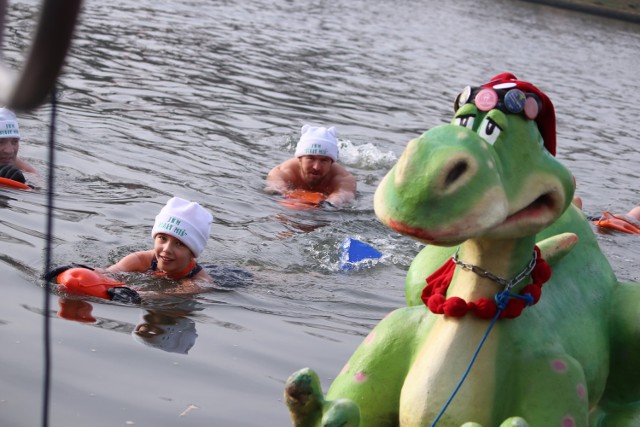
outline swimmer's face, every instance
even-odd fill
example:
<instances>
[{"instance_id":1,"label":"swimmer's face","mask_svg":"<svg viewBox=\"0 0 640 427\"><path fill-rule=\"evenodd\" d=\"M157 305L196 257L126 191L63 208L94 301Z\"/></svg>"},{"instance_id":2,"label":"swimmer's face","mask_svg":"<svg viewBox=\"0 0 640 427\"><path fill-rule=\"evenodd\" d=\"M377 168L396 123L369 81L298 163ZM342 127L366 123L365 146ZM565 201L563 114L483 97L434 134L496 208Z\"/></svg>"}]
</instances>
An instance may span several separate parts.
<instances>
[{"instance_id":1,"label":"swimmer's face","mask_svg":"<svg viewBox=\"0 0 640 427\"><path fill-rule=\"evenodd\" d=\"M16 161L19 148L19 138L0 138L0 164L7 164L15 166Z\"/></svg>"},{"instance_id":2,"label":"swimmer's face","mask_svg":"<svg viewBox=\"0 0 640 427\"><path fill-rule=\"evenodd\" d=\"M188 265L193 257L191 250L178 239L167 234L159 233L154 238L154 252L158 263L157 265L158 269L169 274L174 274L183 271Z\"/></svg>"},{"instance_id":3,"label":"swimmer's face","mask_svg":"<svg viewBox=\"0 0 640 427\"><path fill-rule=\"evenodd\" d=\"M333 161L330 157L315 155L309 155L305 156L301 156L299 160L301 168L301 175L306 184L312 187L320 184L330 172Z\"/></svg>"}]
</instances>

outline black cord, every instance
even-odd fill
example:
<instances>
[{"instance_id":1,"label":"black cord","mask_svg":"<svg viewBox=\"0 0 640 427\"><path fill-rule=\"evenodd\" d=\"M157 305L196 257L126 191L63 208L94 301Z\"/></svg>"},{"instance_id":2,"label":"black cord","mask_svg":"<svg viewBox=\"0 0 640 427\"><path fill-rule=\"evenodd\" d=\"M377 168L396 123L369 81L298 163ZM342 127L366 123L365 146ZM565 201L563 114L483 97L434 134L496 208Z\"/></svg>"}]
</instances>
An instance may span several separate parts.
<instances>
[{"instance_id":1,"label":"black cord","mask_svg":"<svg viewBox=\"0 0 640 427\"><path fill-rule=\"evenodd\" d=\"M45 272L50 271L51 267L53 213L54 185L54 175L55 165L54 160L56 112L57 106L55 84L51 94L51 112L48 147L49 148L48 165L47 202L46 238L45 255ZM50 319L49 315L50 311L50 282L44 279L44 365L44 379L43 392L42 415L42 427L48 427L49 423L50 377L51 379L51 354Z\"/></svg>"}]
</instances>

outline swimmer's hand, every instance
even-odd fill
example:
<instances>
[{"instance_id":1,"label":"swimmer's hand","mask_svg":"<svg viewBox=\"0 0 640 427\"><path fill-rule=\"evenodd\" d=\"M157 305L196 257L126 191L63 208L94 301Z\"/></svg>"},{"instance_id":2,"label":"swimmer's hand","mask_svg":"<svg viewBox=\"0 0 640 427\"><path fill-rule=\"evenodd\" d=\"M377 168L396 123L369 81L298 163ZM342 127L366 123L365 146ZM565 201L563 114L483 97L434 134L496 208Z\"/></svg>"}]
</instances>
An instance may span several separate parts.
<instances>
[{"instance_id":1,"label":"swimmer's hand","mask_svg":"<svg viewBox=\"0 0 640 427\"><path fill-rule=\"evenodd\" d=\"M112 301L130 304L139 304L142 302L139 294L134 290L130 288L123 286L117 286L107 290L107 293Z\"/></svg>"},{"instance_id":2,"label":"swimmer's hand","mask_svg":"<svg viewBox=\"0 0 640 427\"><path fill-rule=\"evenodd\" d=\"M93 271L95 269L93 268L82 264L72 263L71 264L57 267L50 271L46 273L41 277L47 281L52 281L60 274L69 269L74 268L83 268L88 269Z\"/></svg>"}]
</instances>

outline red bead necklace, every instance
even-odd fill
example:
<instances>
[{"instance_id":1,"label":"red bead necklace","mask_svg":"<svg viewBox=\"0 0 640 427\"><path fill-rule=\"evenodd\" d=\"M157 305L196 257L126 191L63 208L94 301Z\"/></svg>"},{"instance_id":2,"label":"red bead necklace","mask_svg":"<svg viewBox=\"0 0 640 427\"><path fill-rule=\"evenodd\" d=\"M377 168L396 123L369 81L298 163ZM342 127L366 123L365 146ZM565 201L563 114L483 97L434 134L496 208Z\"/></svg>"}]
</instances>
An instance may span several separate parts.
<instances>
[{"instance_id":1,"label":"red bead necklace","mask_svg":"<svg viewBox=\"0 0 640 427\"><path fill-rule=\"evenodd\" d=\"M526 306L536 304L540 298L542 285L547 282L551 275L551 269L549 265L541 256L540 249L535 245L532 262L515 278L508 282L478 268L478 267L463 263L457 260L457 254L453 257L426 279L427 285L423 290L421 298L424 303L433 313L453 317L461 317L470 312L483 319L490 319L496 316L500 305L502 309L498 318L513 318L518 317ZM463 299L458 297L446 298L446 294L452 279L457 264L484 277L490 278L501 283L505 282L505 290L498 293L494 299L481 298L473 302L467 302ZM528 284L517 295L509 292L510 288L515 285L525 276L530 273L533 282Z\"/></svg>"}]
</instances>

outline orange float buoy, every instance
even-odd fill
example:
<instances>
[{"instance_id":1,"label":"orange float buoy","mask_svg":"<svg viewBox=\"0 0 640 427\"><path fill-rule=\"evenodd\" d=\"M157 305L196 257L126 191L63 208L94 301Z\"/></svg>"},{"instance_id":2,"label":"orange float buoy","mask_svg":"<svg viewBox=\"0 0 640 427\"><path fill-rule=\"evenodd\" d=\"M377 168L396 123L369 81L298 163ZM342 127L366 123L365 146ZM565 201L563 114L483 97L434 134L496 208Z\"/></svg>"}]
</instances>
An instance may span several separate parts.
<instances>
[{"instance_id":1,"label":"orange float buoy","mask_svg":"<svg viewBox=\"0 0 640 427\"><path fill-rule=\"evenodd\" d=\"M11 179L0 177L0 186L2 186L10 188L19 189L29 190L32 188L28 185Z\"/></svg>"},{"instance_id":2,"label":"orange float buoy","mask_svg":"<svg viewBox=\"0 0 640 427\"><path fill-rule=\"evenodd\" d=\"M100 297L104 299L111 300L111 298L107 291L109 289L115 287L125 286L125 284L89 269L85 268L71 268L61 273L57 276L57 281L69 294Z\"/></svg>"},{"instance_id":3,"label":"orange float buoy","mask_svg":"<svg viewBox=\"0 0 640 427\"><path fill-rule=\"evenodd\" d=\"M285 199L280 201L280 204L288 208L302 210L316 209L327 197L324 193L305 190L294 190L284 194Z\"/></svg>"}]
</instances>

